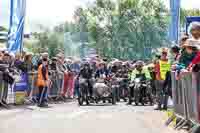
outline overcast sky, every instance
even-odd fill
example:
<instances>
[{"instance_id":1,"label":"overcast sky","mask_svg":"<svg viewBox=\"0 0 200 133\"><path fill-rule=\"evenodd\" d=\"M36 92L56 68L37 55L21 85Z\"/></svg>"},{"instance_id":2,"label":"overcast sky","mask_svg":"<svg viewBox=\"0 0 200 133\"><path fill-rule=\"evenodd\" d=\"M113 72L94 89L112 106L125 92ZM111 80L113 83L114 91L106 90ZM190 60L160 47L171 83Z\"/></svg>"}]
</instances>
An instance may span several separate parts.
<instances>
[{"instance_id":1,"label":"overcast sky","mask_svg":"<svg viewBox=\"0 0 200 133\"><path fill-rule=\"evenodd\" d=\"M27 8L26 25L28 25L27 29L35 29L31 26L34 26L39 23L39 24L48 25L48 26L57 24L58 23L65 21L71 21L73 13L76 8L76 7L81 5L84 6L89 1L95 1L93 0L27 0ZM0 25L4 25L8 26L9 22L9 1L11 0L0 0ZM182 0L181 4L182 6L183 7L188 9L191 8L200 8L200 0ZM164 0L167 6L169 0Z\"/></svg>"}]
</instances>

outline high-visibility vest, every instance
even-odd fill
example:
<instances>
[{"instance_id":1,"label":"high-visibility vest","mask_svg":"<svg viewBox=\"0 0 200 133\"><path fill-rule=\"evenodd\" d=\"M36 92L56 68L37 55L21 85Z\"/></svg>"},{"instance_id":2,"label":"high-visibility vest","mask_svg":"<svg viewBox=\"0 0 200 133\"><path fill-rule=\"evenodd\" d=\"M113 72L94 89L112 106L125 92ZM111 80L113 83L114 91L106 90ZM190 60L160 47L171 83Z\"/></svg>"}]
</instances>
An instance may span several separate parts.
<instances>
[{"instance_id":1,"label":"high-visibility vest","mask_svg":"<svg viewBox=\"0 0 200 133\"><path fill-rule=\"evenodd\" d=\"M38 74L37 81L37 85L38 87L42 86L43 87L47 86L42 74L42 67L44 66L40 65L38 69ZM48 69L46 72L46 79L48 79Z\"/></svg>"},{"instance_id":2,"label":"high-visibility vest","mask_svg":"<svg viewBox=\"0 0 200 133\"><path fill-rule=\"evenodd\" d=\"M166 74L169 70L170 72L171 65L169 61L164 61L160 60L159 62L160 68L160 76L162 80L165 80L166 78Z\"/></svg>"}]
</instances>

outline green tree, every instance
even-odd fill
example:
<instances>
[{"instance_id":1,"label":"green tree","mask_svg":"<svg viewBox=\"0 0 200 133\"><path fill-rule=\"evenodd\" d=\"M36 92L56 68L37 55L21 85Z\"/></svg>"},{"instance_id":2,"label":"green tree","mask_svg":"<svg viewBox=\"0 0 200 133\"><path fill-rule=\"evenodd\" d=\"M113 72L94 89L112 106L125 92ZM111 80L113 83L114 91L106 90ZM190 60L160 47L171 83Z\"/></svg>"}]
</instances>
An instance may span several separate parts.
<instances>
[{"instance_id":1,"label":"green tree","mask_svg":"<svg viewBox=\"0 0 200 133\"><path fill-rule=\"evenodd\" d=\"M37 42L33 42L35 43L33 47L33 51L36 52L43 52L45 51L49 53L50 57L52 57L56 55L57 54L57 50L60 49L64 49L64 30L60 27L63 25L58 25L57 27L56 25L52 31L50 30L45 30L44 32L38 33L33 33L33 37L34 36L36 40L38 40Z\"/></svg>"},{"instance_id":2,"label":"green tree","mask_svg":"<svg viewBox=\"0 0 200 133\"><path fill-rule=\"evenodd\" d=\"M63 36L65 32L77 33L84 33L84 34L80 34L80 36L76 38L82 43L85 38L85 32L88 33L86 37L90 47L95 48L100 55L112 58L130 59L137 58L151 58L151 50L159 47L166 43L167 41L168 19L169 21L168 11L164 5L161 0L120 0L116 1L110 0L95 0L92 4L88 4L86 8L78 7L74 13L74 18L75 22L66 22L57 26L51 31L44 30L45 32L36 35L39 41L38 45L42 48L48 47L48 49L52 56L55 55L55 49L64 47ZM81 46L80 49L84 49Z\"/></svg>"},{"instance_id":3,"label":"green tree","mask_svg":"<svg viewBox=\"0 0 200 133\"><path fill-rule=\"evenodd\" d=\"M166 8L163 4L161 0L125 0L114 2L111 0L96 0L93 4L87 7L87 9L81 9L81 13L78 14L78 18L81 18L80 15L85 14L82 17L86 18L87 22L86 25L91 37L93 42L95 42L92 46L103 56L107 56L111 58L115 57L120 58L139 58L150 57L144 49L156 48L162 45L165 40L166 42L166 35L167 31L168 19L165 14L169 14ZM80 13L80 10L75 11Z\"/></svg>"},{"instance_id":4,"label":"green tree","mask_svg":"<svg viewBox=\"0 0 200 133\"><path fill-rule=\"evenodd\" d=\"M188 16L200 16L200 9L191 9L187 10L189 9L183 9L183 7L180 11L180 20L181 26L184 26L185 24L185 18Z\"/></svg>"}]
</instances>

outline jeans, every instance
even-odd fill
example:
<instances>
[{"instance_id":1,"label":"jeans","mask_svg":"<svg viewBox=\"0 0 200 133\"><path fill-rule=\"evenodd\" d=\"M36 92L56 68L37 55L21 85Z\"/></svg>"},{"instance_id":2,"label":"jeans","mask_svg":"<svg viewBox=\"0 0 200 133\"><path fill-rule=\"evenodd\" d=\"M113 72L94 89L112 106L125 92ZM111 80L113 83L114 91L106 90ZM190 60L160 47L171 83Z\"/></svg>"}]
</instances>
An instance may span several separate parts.
<instances>
[{"instance_id":1,"label":"jeans","mask_svg":"<svg viewBox=\"0 0 200 133\"><path fill-rule=\"evenodd\" d=\"M41 103L47 102L47 92L48 88L46 87L41 86L37 89L39 89L38 98L37 96L38 104L43 104Z\"/></svg>"},{"instance_id":2,"label":"jeans","mask_svg":"<svg viewBox=\"0 0 200 133\"><path fill-rule=\"evenodd\" d=\"M161 104L161 97L163 94L162 95L163 91L163 87L164 81L162 80L155 80L156 94L156 99L157 97L156 102L159 104Z\"/></svg>"}]
</instances>

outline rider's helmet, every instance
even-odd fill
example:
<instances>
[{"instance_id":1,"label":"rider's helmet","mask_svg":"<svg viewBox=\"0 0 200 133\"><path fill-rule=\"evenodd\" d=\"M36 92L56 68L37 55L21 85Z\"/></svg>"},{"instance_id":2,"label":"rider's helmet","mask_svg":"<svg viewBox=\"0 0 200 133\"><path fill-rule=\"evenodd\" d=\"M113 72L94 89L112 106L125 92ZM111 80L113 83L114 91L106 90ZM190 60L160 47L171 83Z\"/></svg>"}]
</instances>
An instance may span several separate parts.
<instances>
[{"instance_id":1,"label":"rider's helmet","mask_svg":"<svg viewBox=\"0 0 200 133\"><path fill-rule=\"evenodd\" d=\"M89 62L85 61L84 61L82 65L84 69L85 68L89 68L90 66Z\"/></svg>"},{"instance_id":2,"label":"rider's helmet","mask_svg":"<svg viewBox=\"0 0 200 133\"><path fill-rule=\"evenodd\" d=\"M84 66L90 66L89 62L86 61L84 64Z\"/></svg>"},{"instance_id":3,"label":"rider's helmet","mask_svg":"<svg viewBox=\"0 0 200 133\"><path fill-rule=\"evenodd\" d=\"M109 60L107 58L103 58L103 62L107 62Z\"/></svg>"},{"instance_id":4,"label":"rider's helmet","mask_svg":"<svg viewBox=\"0 0 200 133\"><path fill-rule=\"evenodd\" d=\"M123 62L122 65L122 67L125 67L125 69L127 65L126 62Z\"/></svg>"},{"instance_id":5,"label":"rider's helmet","mask_svg":"<svg viewBox=\"0 0 200 133\"><path fill-rule=\"evenodd\" d=\"M138 71L141 71L144 65L144 62L139 60L140 61L137 61L135 66Z\"/></svg>"},{"instance_id":6,"label":"rider's helmet","mask_svg":"<svg viewBox=\"0 0 200 133\"><path fill-rule=\"evenodd\" d=\"M53 61L57 61L59 59L57 57L53 57L52 60Z\"/></svg>"}]
</instances>

